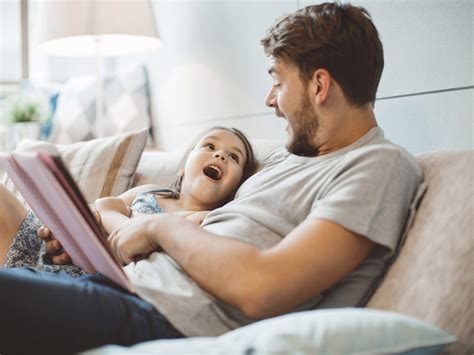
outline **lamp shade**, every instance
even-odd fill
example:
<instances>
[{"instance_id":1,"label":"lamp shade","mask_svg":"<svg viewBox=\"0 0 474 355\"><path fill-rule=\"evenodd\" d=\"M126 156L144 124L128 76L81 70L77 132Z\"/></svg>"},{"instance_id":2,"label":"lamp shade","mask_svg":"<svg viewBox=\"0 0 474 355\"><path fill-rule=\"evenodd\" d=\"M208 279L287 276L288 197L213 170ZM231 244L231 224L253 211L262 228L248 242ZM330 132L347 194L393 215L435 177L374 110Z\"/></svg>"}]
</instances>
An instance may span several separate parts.
<instances>
[{"instance_id":1,"label":"lamp shade","mask_svg":"<svg viewBox=\"0 0 474 355\"><path fill-rule=\"evenodd\" d=\"M148 0L44 0L40 2L39 15L39 48L52 55L65 56L97 56L97 44L100 43L101 56L115 56L155 49L159 44L159 40L152 3Z\"/></svg>"}]
</instances>

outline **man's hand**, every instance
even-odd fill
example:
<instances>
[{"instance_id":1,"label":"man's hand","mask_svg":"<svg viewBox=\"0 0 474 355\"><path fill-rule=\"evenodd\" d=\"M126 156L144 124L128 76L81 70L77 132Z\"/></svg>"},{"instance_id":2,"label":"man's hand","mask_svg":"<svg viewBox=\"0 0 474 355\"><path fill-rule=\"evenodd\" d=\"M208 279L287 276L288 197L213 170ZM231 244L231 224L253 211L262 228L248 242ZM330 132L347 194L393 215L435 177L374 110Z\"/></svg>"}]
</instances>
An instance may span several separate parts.
<instances>
[{"instance_id":1,"label":"man's hand","mask_svg":"<svg viewBox=\"0 0 474 355\"><path fill-rule=\"evenodd\" d=\"M147 256L153 252L159 250L159 247L150 235L149 231L152 223L156 215L144 215L129 220L123 223L110 234L108 241L112 249L120 262L124 265Z\"/></svg>"},{"instance_id":2,"label":"man's hand","mask_svg":"<svg viewBox=\"0 0 474 355\"><path fill-rule=\"evenodd\" d=\"M53 264L58 265L65 265L71 263L71 259L69 255L64 251L60 242L52 237L51 231L47 227L41 226L37 231L38 237L43 240L46 244L46 253L50 258Z\"/></svg>"}]
</instances>

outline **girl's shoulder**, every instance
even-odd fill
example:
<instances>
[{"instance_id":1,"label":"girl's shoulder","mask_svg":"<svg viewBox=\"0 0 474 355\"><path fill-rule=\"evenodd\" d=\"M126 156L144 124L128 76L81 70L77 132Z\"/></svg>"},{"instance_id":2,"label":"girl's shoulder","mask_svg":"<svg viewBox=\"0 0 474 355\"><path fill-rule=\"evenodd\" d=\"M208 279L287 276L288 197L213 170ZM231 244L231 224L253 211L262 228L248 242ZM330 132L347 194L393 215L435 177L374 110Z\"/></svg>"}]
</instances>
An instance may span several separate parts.
<instances>
[{"instance_id":1,"label":"girl's shoulder","mask_svg":"<svg viewBox=\"0 0 474 355\"><path fill-rule=\"evenodd\" d=\"M160 186L155 184L144 184L146 185L141 185L130 189L125 192L120 196L126 203L130 205L138 194L145 193L159 189L160 189L164 188Z\"/></svg>"},{"instance_id":2,"label":"girl's shoulder","mask_svg":"<svg viewBox=\"0 0 474 355\"><path fill-rule=\"evenodd\" d=\"M145 184L133 188L129 190L137 193L144 193L148 192L164 190L165 189L163 186L154 184Z\"/></svg>"}]
</instances>

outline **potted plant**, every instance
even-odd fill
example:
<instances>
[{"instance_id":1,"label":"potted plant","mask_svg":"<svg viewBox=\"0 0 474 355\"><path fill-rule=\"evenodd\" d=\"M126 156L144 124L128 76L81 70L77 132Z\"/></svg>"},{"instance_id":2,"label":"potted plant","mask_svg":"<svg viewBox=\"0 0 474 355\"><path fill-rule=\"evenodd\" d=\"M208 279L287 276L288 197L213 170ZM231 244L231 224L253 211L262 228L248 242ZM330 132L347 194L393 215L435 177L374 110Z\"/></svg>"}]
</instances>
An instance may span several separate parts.
<instances>
[{"instance_id":1,"label":"potted plant","mask_svg":"<svg viewBox=\"0 0 474 355\"><path fill-rule=\"evenodd\" d=\"M24 139L39 139L41 134L42 124L48 119L48 105L42 96L34 95L18 94L8 98L7 111L7 118L11 125L10 128L12 145L15 147Z\"/></svg>"}]
</instances>

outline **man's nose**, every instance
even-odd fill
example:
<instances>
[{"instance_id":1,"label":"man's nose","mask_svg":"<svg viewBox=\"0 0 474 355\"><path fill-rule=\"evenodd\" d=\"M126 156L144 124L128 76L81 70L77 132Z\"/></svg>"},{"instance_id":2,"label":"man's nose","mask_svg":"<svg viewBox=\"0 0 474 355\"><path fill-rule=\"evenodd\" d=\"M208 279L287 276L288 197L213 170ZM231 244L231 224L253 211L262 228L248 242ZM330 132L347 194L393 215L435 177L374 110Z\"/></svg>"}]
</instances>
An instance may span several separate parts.
<instances>
[{"instance_id":1,"label":"man's nose","mask_svg":"<svg viewBox=\"0 0 474 355\"><path fill-rule=\"evenodd\" d=\"M225 162L226 160L225 153L222 151L218 151L214 152L214 157L219 159L219 158L223 161Z\"/></svg>"},{"instance_id":2,"label":"man's nose","mask_svg":"<svg viewBox=\"0 0 474 355\"><path fill-rule=\"evenodd\" d=\"M269 107L273 107L274 109L276 106L276 102L275 97L276 99L275 93L275 89L273 86L268 93L265 100L265 104Z\"/></svg>"}]
</instances>

